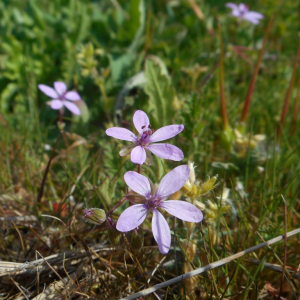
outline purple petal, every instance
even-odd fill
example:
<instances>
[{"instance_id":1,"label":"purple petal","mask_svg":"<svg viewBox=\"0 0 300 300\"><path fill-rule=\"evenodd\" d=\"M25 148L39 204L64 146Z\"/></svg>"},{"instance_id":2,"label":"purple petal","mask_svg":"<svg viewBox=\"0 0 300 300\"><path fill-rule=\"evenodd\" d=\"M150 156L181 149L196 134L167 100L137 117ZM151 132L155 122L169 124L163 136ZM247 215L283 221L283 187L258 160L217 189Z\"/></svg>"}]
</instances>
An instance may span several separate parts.
<instances>
[{"instance_id":1,"label":"purple petal","mask_svg":"<svg viewBox=\"0 0 300 300\"><path fill-rule=\"evenodd\" d=\"M67 101L63 101L64 106L74 114L76 115L80 115L81 114L80 110L74 103Z\"/></svg>"},{"instance_id":2,"label":"purple petal","mask_svg":"<svg viewBox=\"0 0 300 300\"><path fill-rule=\"evenodd\" d=\"M151 144L147 146L147 150L148 149L154 154L160 157L165 159L169 159L175 161L179 161L183 159L184 158L184 154L183 153L179 148L175 146L170 144L161 143L159 144Z\"/></svg>"},{"instance_id":3,"label":"purple petal","mask_svg":"<svg viewBox=\"0 0 300 300\"><path fill-rule=\"evenodd\" d=\"M136 146L131 152L131 161L134 163L141 165L145 162L146 158L146 152L144 148L145 147L140 146Z\"/></svg>"},{"instance_id":4,"label":"purple petal","mask_svg":"<svg viewBox=\"0 0 300 300\"><path fill-rule=\"evenodd\" d=\"M72 101L77 101L81 99L80 95L76 92L74 91L70 91L66 93L64 97L66 97L64 98Z\"/></svg>"},{"instance_id":5,"label":"purple petal","mask_svg":"<svg viewBox=\"0 0 300 300\"><path fill-rule=\"evenodd\" d=\"M140 110L137 110L134 115L133 118L133 122L136 129L139 133L141 136L143 132L143 131L148 128L150 124L149 119L146 113Z\"/></svg>"},{"instance_id":6,"label":"purple petal","mask_svg":"<svg viewBox=\"0 0 300 300\"><path fill-rule=\"evenodd\" d=\"M240 15L240 13L238 5L237 5L233 3L227 3L226 6L227 7L231 8L232 10L231 14L234 16L239 17Z\"/></svg>"},{"instance_id":7,"label":"purple petal","mask_svg":"<svg viewBox=\"0 0 300 300\"><path fill-rule=\"evenodd\" d=\"M169 213L178 218L185 221L198 223L196 222L201 222L203 218L203 215L201 211L196 207L192 204L184 201L174 200L167 200L169 201L164 201L161 206L162 207Z\"/></svg>"},{"instance_id":8,"label":"purple petal","mask_svg":"<svg viewBox=\"0 0 300 300\"><path fill-rule=\"evenodd\" d=\"M148 178L134 171L129 171L125 173L124 178L125 181L128 186L135 192L146 197L151 193L151 188L150 183Z\"/></svg>"},{"instance_id":9,"label":"purple petal","mask_svg":"<svg viewBox=\"0 0 300 300\"><path fill-rule=\"evenodd\" d=\"M250 16L258 19L262 19L265 17L260 13L252 11L250 11L245 15L250 15Z\"/></svg>"},{"instance_id":10,"label":"purple petal","mask_svg":"<svg viewBox=\"0 0 300 300\"><path fill-rule=\"evenodd\" d=\"M179 133L184 129L184 125L180 124L181 125L171 125L163 127L154 132L151 136L149 141L150 143L155 142L166 140L175 136Z\"/></svg>"},{"instance_id":11,"label":"purple petal","mask_svg":"<svg viewBox=\"0 0 300 300\"><path fill-rule=\"evenodd\" d=\"M108 129L107 128L106 133L107 135L113 137L117 139L129 141L133 142L137 140L138 139L134 133L133 133L129 130L124 128L118 127L113 127Z\"/></svg>"},{"instance_id":12,"label":"purple petal","mask_svg":"<svg viewBox=\"0 0 300 300\"><path fill-rule=\"evenodd\" d=\"M232 9L238 9L238 5L237 5L233 3L226 3L226 5L224 6L228 7Z\"/></svg>"},{"instance_id":13,"label":"purple petal","mask_svg":"<svg viewBox=\"0 0 300 300\"><path fill-rule=\"evenodd\" d=\"M55 83L54 81L54 87L57 93L60 95L64 94L67 91L67 87L65 83L63 82L56 81Z\"/></svg>"},{"instance_id":14,"label":"purple petal","mask_svg":"<svg viewBox=\"0 0 300 300\"><path fill-rule=\"evenodd\" d=\"M171 237L170 230L168 224L163 216L158 210L154 209L153 208L152 228L153 235L158 245L159 249L159 251L163 254L164 254L168 253L171 243Z\"/></svg>"},{"instance_id":15,"label":"purple petal","mask_svg":"<svg viewBox=\"0 0 300 300\"><path fill-rule=\"evenodd\" d=\"M52 88L48 86L43 84L39 84L38 87L43 93L50 97L55 99L59 96L56 91Z\"/></svg>"},{"instance_id":16,"label":"purple petal","mask_svg":"<svg viewBox=\"0 0 300 300\"><path fill-rule=\"evenodd\" d=\"M52 109L57 110L63 107L63 103L62 101L57 99L54 99L51 101L51 105L50 105Z\"/></svg>"},{"instance_id":17,"label":"purple petal","mask_svg":"<svg viewBox=\"0 0 300 300\"><path fill-rule=\"evenodd\" d=\"M263 17L263 15L259 13L255 12L247 12L247 13L243 15L243 19L244 19L254 24L258 24L260 19L264 18Z\"/></svg>"},{"instance_id":18,"label":"purple petal","mask_svg":"<svg viewBox=\"0 0 300 300\"><path fill-rule=\"evenodd\" d=\"M242 13L242 15L248 12L249 10L249 9L244 3L240 3L242 4L239 4L239 11L241 15Z\"/></svg>"},{"instance_id":19,"label":"purple petal","mask_svg":"<svg viewBox=\"0 0 300 300\"><path fill-rule=\"evenodd\" d=\"M147 207L143 204L138 204L130 207L125 210L120 216L117 222L116 227L118 231L125 232L130 231L138 227L145 219L147 215Z\"/></svg>"},{"instance_id":20,"label":"purple petal","mask_svg":"<svg viewBox=\"0 0 300 300\"><path fill-rule=\"evenodd\" d=\"M186 165L182 165L177 167L164 176L161 181L157 190L157 196L161 197L163 199L176 192L185 184L188 179L190 174L190 170L188 166Z\"/></svg>"}]
</instances>

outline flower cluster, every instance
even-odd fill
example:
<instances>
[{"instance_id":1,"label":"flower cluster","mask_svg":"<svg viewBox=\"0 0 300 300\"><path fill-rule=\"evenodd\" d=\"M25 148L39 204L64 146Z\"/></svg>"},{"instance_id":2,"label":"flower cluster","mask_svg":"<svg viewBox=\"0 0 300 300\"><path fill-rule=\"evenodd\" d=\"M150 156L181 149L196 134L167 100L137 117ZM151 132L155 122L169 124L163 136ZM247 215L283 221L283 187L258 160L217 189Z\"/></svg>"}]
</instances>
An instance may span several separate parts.
<instances>
[{"instance_id":1,"label":"flower cluster","mask_svg":"<svg viewBox=\"0 0 300 300\"><path fill-rule=\"evenodd\" d=\"M150 179L141 174L134 171L125 172L124 179L126 183L131 190L127 195L106 214L106 218L102 215L102 211L95 208L85 210L85 217L90 223L99 224L106 219L108 228L109 236L113 244L117 244L121 241L122 237L118 232L125 233L130 231L130 240L132 249L137 250L141 248L143 243L143 234L140 226L145 220L150 211L152 214L152 230L154 238L158 244L159 250L162 254L168 253L171 245L171 234L168 224L161 211L164 210L168 213L182 220L189 222L201 222L203 218L202 212L195 206L191 203L185 201L175 200L167 200L168 197L181 189L189 179L191 172L189 166L185 165L180 165L171 171L163 177L158 185L153 184ZM106 134L115 138L132 142L132 144L124 148L120 152L121 156L131 154L131 161L140 165L144 163L151 164L151 153L163 158L178 161L182 160L184 156L181 150L175 146L163 143L156 143L175 136L184 129L184 125L171 125L163 127L155 131L151 128L149 119L145 112L138 110L133 117L133 122L138 134L137 135L127 129L118 127L113 127L106 130ZM128 200L131 204L120 216L116 224L112 220L110 215L124 200Z\"/></svg>"},{"instance_id":2,"label":"flower cluster","mask_svg":"<svg viewBox=\"0 0 300 300\"><path fill-rule=\"evenodd\" d=\"M152 231L161 253L164 254L168 253L171 243L171 234L167 222L160 211L162 209L182 220L190 222L198 222L202 221L203 216L201 211L191 203L177 200L165 200L171 195L181 189L188 180L191 171L187 165L182 165L177 167L164 176L159 185L154 185L149 178L136 172L132 171L126 172L124 176L125 182L134 193L126 195L126 199L133 204L120 215L115 228L121 232L135 231L133 236L139 237L136 231L145 220L149 212L152 212ZM154 131L151 127L149 119L145 112L138 110L133 117L133 123L137 131L137 135L127 129L118 127L113 127L106 130L106 134L115 138L132 142L132 144L122 149L119 154L122 156L131 154L131 162L141 165L145 163L151 165L152 160L151 153L159 157L176 161L182 160L184 156L182 151L174 145L163 143L156 143L174 137L184 129L183 124L166 126Z\"/></svg>"}]
</instances>

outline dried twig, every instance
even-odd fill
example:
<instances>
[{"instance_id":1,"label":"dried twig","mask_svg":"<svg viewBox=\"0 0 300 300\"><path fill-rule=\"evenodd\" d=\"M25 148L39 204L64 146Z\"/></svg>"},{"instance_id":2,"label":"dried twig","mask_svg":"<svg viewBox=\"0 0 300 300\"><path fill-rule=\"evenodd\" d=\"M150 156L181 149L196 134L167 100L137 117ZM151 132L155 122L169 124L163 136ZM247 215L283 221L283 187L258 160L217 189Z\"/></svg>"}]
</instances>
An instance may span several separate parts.
<instances>
[{"instance_id":1,"label":"dried twig","mask_svg":"<svg viewBox=\"0 0 300 300\"><path fill-rule=\"evenodd\" d=\"M150 288L145 289L135 294L121 299L122 300L131 300L148 295L158 290L169 286L176 283L195 276L203 273L209 270L211 270L226 264L238 258L257 250L276 243L284 239L286 235L287 238L300 233L300 228L299 228L289 232L285 235L281 235L268 241L252 247L228 257L212 263L206 266L197 269L164 282L156 285Z\"/></svg>"}]
</instances>

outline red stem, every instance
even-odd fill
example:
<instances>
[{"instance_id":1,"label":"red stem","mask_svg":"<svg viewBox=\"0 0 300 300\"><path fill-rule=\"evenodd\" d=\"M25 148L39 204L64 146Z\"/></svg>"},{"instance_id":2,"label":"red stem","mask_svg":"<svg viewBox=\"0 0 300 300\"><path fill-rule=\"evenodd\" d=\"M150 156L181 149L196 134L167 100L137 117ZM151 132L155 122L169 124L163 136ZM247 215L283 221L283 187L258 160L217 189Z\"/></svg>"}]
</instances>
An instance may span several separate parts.
<instances>
[{"instance_id":1,"label":"red stem","mask_svg":"<svg viewBox=\"0 0 300 300\"><path fill-rule=\"evenodd\" d=\"M126 197L127 195L125 196L116 204L107 212L106 217L108 218L114 210L120 206L126 199ZM134 192L132 191L131 190L128 194L128 195L131 194Z\"/></svg>"},{"instance_id":2,"label":"red stem","mask_svg":"<svg viewBox=\"0 0 300 300\"><path fill-rule=\"evenodd\" d=\"M259 53L258 59L255 68L254 73L252 77L251 82L248 89L244 106L241 116L240 121L244 123L246 120L250 105L252 96L255 86L257 76L259 71L259 67L261 62L267 41L270 29L271 29L272 21L273 21L273 17L272 15L269 22L264 36L263 43L262 47Z\"/></svg>"},{"instance_id":3,"label":"red stem","mask_svg":"<svg viewBox=\"0 0 300 300\"><path fill-rule=\"evenodd\" d=\"M219 70L219 79L220 99L220 104L221 112L223 123L223 130L224 130L229 127L228 114L227 115L226 102L225 96L224 81L224 76L223 57L223 42L222 38L221 25L219 21L218 23L219 34L220 46L220 51Z\"/></svg>"},{"instance_id":4,"label":"red stem","mask_svg":"<svg viewBox=\"0 0 300 300\"><path fill-rule=\"evenodd\" d=\"M287 112L288 110L289 102L291 95L296 73L298 62L300 55L300 39L299 42L296 57L294 62L292 74L287 92L285 98L284 106L283 107L281 117L279 124L277 128L277 137L281 138L280 137L281 133Z\"/></svg>"},{"instance_id":5,"label":"red stem","mask_svg":"<svg viewBox=\"0 0 300 300\"><path fill-rule=\"evenodd\" d=\"M297 93L294 106L292 118L291 129L291 135L295 134L296 131L297 119L299 109L300 95L300 74L299 74L297 90Z\"/></svg>"}]
</instances>

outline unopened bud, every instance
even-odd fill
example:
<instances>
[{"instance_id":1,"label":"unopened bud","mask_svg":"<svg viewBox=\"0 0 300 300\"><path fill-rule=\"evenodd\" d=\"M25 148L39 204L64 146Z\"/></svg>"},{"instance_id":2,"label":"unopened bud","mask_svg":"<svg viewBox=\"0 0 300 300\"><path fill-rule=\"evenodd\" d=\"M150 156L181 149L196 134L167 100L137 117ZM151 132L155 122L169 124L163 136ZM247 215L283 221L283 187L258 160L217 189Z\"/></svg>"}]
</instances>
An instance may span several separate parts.
<instances>
[{"instance_id":1,"label":"unopened bud","mask_svg":"<svg viewBox=\"0 0 300 300\"><path fill-rule=\"evenodd\" d=\"M116 224L109 218L108 217L107 224L108 232L108 236L110 240L111 243L115 246L117 246L123 243L124 241L123 237L123 233L122 233L116 229Z\"/></svg>"},{"instance_id":2,"label":"unopened bud","mask_svg":"<svg viewBox=\"0 0 300 300\"><path fill-rule=\"evenodd\" d=\"M139 251L143 246L144 240L144 236L143 231L141 227L138 227L138 229L134 229L130 234L131 234L130 239L130 245L133 251Z\"/></svg>"},{"instance_id":3,"label":"unopened bud","mask_svg":"<svg viewBox=\"0 0 300 300\"><path fill-rule=\"evenodd\" d=\"M95 208L84 209L84 218L89 222L93 224L99 225L106 221L106 214L104 210L103 209Z\"/></svg>"},{"instance_id":4,"label":"unopened bud","mask_svg":"<svg viewBox=\"0 0 300 300\"><path fill-rule=\"evenodd\" d=\"M190 174L189 178L191 183L195 183L196 179L195 171L194 162L192 162L188 161L188 166L190 170Z\"/></svg>"}]
</instances>

